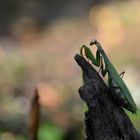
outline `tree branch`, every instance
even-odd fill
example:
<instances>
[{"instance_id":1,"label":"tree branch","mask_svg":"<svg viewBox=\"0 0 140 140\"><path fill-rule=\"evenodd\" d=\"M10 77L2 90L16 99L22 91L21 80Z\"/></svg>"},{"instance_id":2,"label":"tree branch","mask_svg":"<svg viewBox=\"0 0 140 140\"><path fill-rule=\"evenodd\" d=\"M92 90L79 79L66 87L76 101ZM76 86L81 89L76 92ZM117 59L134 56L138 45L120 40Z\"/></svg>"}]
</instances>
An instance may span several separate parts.
<instances>
[{"instance_id":1,"label":"tree branch","mask_svg":"<svg viewBox=\"0 0 140 140\"><path fill-rule=\"evenodd\" d=\"M107 86L104 82L103 80L94 68L81 56L77 54L75 57L75 59L78 64L81 68L83 72L83 78L84 84L79 90L80 97L85 101L88 106L88 110L85 114L85 128L86 136L87 136L86 140L140 140L140 136L134 127L129 118L122 108L114 101L110 94Z\"/></svg>"}]
</instances>

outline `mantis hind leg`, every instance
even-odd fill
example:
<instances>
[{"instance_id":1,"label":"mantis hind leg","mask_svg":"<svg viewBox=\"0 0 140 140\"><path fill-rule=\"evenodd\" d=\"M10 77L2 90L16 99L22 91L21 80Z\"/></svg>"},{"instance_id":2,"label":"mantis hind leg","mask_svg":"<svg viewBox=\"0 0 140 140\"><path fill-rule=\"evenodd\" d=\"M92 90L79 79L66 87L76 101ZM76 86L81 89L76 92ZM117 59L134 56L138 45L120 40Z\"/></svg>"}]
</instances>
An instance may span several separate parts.
<instances>
[{"instance_id":1,"label":"mantis hind leg","mask_svg":"<svg viewBox=\"0 0 140 140\"><path fill-rule=\"evenodd\" d=\"M123 78L125 73L125 71L124 71L119 74L121 78Z\"/></svg>"}]
</instances>

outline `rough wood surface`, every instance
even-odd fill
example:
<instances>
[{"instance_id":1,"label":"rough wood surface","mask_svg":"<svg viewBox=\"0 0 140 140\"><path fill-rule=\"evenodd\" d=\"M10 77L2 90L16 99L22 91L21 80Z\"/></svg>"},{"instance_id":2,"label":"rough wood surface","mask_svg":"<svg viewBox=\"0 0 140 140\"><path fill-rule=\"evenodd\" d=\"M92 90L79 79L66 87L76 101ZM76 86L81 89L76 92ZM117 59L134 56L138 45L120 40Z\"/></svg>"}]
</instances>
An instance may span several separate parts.
<instances>
[{"instance_id":1,"label":"rough wood surface","mask_svg":"<svg viewBox=\"0 0 140 140\"><path fill-rule=\"evenodd\" d=\"M121 107L114 101L109 92L107 85L105 84L103 80L94 68L81 56L77 54L75 57L75 59L78 64L81 68L83 72L83 76L84 84L79 90L80 97L85 101L88 106L89 110L85 113L85 126L86 140L140 140L140 136L134 127L132 123L127 115Z\"/></svg>"}]
</instances>

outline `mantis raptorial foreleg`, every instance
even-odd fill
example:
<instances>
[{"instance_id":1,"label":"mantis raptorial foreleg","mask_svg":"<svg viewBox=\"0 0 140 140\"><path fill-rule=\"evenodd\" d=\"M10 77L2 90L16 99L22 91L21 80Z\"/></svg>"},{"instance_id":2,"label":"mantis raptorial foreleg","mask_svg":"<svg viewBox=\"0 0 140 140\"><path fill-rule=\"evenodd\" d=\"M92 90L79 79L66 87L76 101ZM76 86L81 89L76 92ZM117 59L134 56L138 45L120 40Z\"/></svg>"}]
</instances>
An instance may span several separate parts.
<instances>
[{"instance_id":1,"label":"mantis raptorial foreleg","mask_svg":"<svg viewBox=\"0 0 140 140\"><path fill-rule=\"evenodd\" d=\"M106 64L104 69L103 63L103 60L101 55L101 73L103 76L104 77L106 75L107 71Z\"/></svg>"},{"instance_id":2,"label":"mantis raptorial foreleg","mask_svg":"<svg viewBox=\"0 0 140 140\"><path fill-rule=\"evenodd\" d=\"M92 62L92 64L93 64L98 67L100 66L99 73L101 69L101 75L102 73L103 77L106 75L107 71L106 64L104 69L103 63L103 59L101 55L100 54L99 50L97 48L96 56L95 58L91 51L87 46L83 45L81 48L80 52L83 56L83 50L84 48L86 58Z\"/></svg>"},{"instance_id":3,"label":"mantis raptorial foreleg","mask_svg":"<svg viewBox=\"0 0 140 140\"><path fill-rule=\"evenodd\" d=\"M100 57L100 53L97 49L96 55L96 59L94 56L91 51L87 46L83 45L81 48L80 53L83 57L83 50L84 48L86 58L89 60L91 60L91 61L95 66L99 67L100 65L100 61L101 55Z\"/></svg>"}]
</instances>

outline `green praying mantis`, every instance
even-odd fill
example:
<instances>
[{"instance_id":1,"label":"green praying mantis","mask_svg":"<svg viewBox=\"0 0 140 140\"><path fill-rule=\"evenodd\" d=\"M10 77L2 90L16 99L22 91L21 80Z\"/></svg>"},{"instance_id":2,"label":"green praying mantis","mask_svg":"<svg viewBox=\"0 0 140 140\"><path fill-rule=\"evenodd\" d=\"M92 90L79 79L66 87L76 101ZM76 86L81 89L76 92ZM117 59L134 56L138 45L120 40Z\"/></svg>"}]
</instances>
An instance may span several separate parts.
<instances>
[{"instance_id":1,"label":"green praying mantis","mask_svg":"<svg viewBox=\"0 0 140 140\"><path fill-rule=\"evenodd\" d=\"M90 46L95 45L97 47L96 56L95 58L94 56L90 49L85 45L82 46L80 52L80 53L83 57L85 55L86 58L92 62L95 66L100 67L101 73L103 77L107 74L108 74L108 84L110 92L117 103L119 103L119 105L132 112L132 113L136 113L137 109L136 105L130 93L130 92L127 87L122 78L124 74L124 72L123 72L120 74L117 72L115 68L110 61L103 49L100 43L96 40L92 40L90 44ZM84 49L84 54L83 52ZM103 63L104 60L104 65Z\"/></svg>"}]
</instances>

